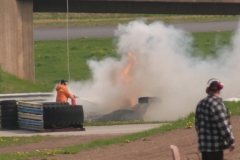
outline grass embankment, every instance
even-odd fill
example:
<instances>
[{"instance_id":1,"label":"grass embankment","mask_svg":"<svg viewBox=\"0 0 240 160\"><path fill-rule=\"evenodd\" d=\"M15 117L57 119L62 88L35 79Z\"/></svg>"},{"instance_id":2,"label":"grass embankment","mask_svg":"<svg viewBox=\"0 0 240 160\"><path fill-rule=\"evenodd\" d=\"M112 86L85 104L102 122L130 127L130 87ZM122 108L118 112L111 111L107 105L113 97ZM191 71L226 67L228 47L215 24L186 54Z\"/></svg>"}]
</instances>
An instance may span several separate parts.
<instances>
[{"instance_id":1,"label":"grass embankment","mask_svg":"<svg viewBox=\"0 0 240 160\"><path fill-rule=\"evenodd\" d=\"M22 80L14 76L8 74L4 72L1 72L0 77L0 93L9 93L32 92L48 92L52 91L56 83L63 78L67 79L68 75L67 66L67 44L66 40L55 40L53 41L35 41L35 60L36 82L35 84ZM91 79L91 74L87 64L87 60L92 59L100 60L106 57L117 57L116 52L116 47L113 42L113 38L109 37L110 38L96 38L92 39L88 38L69 40L69 55L70 69L71 79L75 81L86 80ZM193 56L200 56L204 58L208 56L216 57L217 46L227 45L233 32L207 32L205 33L194 33L192 34L195 40L193 46L194 49L192 53Z\"/></svg>"},{"instance_id":2,"label":"grass embankment","mask_svg":"<svg viewBox=\"0 0 240 160\"><path fill-rule=\"evenodd\" d=\"M37 84L44 84L47 86L52 86L59 82L60 79L68 77L67 68L67 49L65 40L57 40L53 41L35 41L35 52L36 74L36 80ZM81 80L86 80L90 78L91 74L87 64L87 59L93 59L100 60L106 57L117 57L115 49L115 45L113 43L113 38L100 38L90 39L86 38L84 39L77 39L69 41L69 49L70 69L71 79L78 81ZM192 55L204 57L211 56L215 57L217 48L216 46L220 46L224 45L229 44L230 38L233 32L210 32L206 33L192 33L195 41L193 45L194 49Z\"/></svg>"},{"instance_id":3,"label":"grass embankment","mask_svg":"<svg viewBox=\"0 0 240 160\"><path fill-rule=\"evenodd\" d=\"M47 84L48 83L59 83L59 79L66 78L66 80L68 76L68 72L67 63L68 65L66 40L56 40L52 41L35 41L35 52L36 74L36 79L37 83L43 82ZM87 59L94 59L99 60L105 57L111 57L116 56L115 51L115 46L113 45L112 38L100 38L90 39L87 38L83 39L75 39L69 41L69 60L71 79L76 80L86 80L90 78L91 74L89 69L87 65Z\"/></svg>"},{"instance_id":4,"label":"grass embankment","mask_svg":"<svg viewBox=\"0 0 240 160\"><path fill-rule=\"evenodd\" d=\"M145 131L131 134L120 137L108 139L90 141L90 142L84 144L74 145L69 147L61 148L62 149L49 150L47 149L42 151L38 150L34 152L25 152L10 154L0 154L0 159L8 160L17 159L21 159L36 156L53 156L57 154L75 154L81 151L81 150L98 147L106 147L110 145L117 144L131 143L132 142L141 139L142 141L146 141L147 137L151 135L158 134L184 127L187 129L188 128L192 128L194 123L194 113L191 113L191 114L184 118L180 118L180 119L169 124L164 125L160 127ZM229 109L232 116L236 115L240 115L240 102L226 102L225 104ZM52 160L55 157L51 157Z\"/></svg>"},{"instance_id":5,"label":"grass embankment","mask_svg":"<svg viewBox=\"0 0 240 160\"><path fill-rule=\"evenodd\" d=\"M70 26L87 26L92 25L90 26L96 25L94 26L103 25L110 25L125 24L131 21L144 18L148 22L158 21L162 21L166 23L195 22L221 21L238 20L240 16L230 15L175 15L153 14L109 14L105 13L105 14L83 13L69 13L68 20ZM66 26L67 18L67 14L65 13L34 13L34 26L37 27L57 27Z\"/></svg>"},{"instance_id":6,"label":"grass embankment","mask_svg":"<svg viewBox=\"0 0 240 160\"><path fill-rule=\"evenodd\" d=\"M64 138L62 137L55 137L47 135L48 136L33 135L35 136L27 137L0 137L0 147L4 147L13 146L22 145L31 143L35 143L47 141L51 140L52 141L58 140Z\"/></svg>"},{"instance_id":7,"label":"grass embankment","mask_svg":"<svg viewBox=\"0 0 240 160\"><path fill-rule=\"evenodd\" d=\"M36 92L47 92L52 91L53 87L53 85L45 84L41 82L37 83L32 83L25 80L23 80L15 76L5 72L1 71L1 77L2 81L0 85L0 93L19 93Z\"/></svg>"}]
</instances>

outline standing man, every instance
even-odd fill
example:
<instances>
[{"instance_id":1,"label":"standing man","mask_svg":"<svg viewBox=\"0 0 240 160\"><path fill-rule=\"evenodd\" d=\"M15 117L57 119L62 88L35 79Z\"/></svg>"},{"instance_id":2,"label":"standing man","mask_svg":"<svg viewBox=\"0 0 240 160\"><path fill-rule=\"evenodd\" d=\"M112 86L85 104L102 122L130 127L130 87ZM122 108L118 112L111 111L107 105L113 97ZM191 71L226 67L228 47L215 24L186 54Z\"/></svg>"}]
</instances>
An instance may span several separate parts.
<instances>
[{"instance_id":1,"label":"standing man","mask_svg":"<svg viewBox=\"0 0 240 160\"><path fill-rule=\"evenodd\" d=\"M67 86L67 81L65 80L61 80L61 84L56 87L57 94L56 101L57 102L67 102L68 100L69 97L72 101L75 101L75 96L69 92L67 87L66 84Z\"/></svg>"},{"instance_id":2,"label":"standing man","mask_svg":"<svg viewBox=\"0 0 240 160\"><path fill-rule=\"evenodd\" d=\"M208 93L207 97L200 101L197 106L196 111L195 123L196 129L198 136L198 141L199 149L202 154L202 160L223 160L223 150L228 148L230 152L234 150L234 139L232 131L232 128L230 120L230 116L228 110L223 103L220 97L220 92L223 88L223 84L219 80L215 79L210 79L207 84L206 92Z\"/></svg>"}]
</instances>

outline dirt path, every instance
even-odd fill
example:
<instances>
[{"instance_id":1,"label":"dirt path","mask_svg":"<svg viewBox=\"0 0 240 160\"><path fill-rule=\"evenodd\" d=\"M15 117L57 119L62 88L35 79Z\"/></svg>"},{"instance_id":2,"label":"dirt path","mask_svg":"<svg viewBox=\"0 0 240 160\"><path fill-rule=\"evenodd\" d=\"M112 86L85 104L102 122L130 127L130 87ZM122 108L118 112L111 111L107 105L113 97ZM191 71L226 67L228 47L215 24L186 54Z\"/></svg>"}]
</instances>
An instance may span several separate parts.
<instances>
[{"instance_id":1,"label":"dirt path","mask_svg":"<svg viewBox=\"0 0 240 160\"><path fill-rule=\"evenodd\" d=\"M197 151L197 137L196 133L195 128L189 129L182 128L177 130L151 136L146 139L141 139L134 142L126 143L123 145L112 145L108 147L98 147L100 148L86 150L74 155L58 155L54 157L44 157L47 158L53 158L57 160L67 160L65 159L73 160L77 160L81 159L88 160L149 160L172 160L171 152L169 146L173 144L179 147L180 152L182 160L187 160L185 153L192 151ZM227 149L225 152L225 159L232 160L240 160L240 128L239 122L240 120L240 116L236 116L232 118L232 122L234 135L236 140L236 149L230 153ZM197 160L197 156L193 154L189 158L192 160Z\"/></svg>"},{"instance_id":2,"label":"dirt path","mask_svg":"<svg viewBox=\"0 0 240 160\"><path fill-rule=\"evenodd\" d=\"M163 134L159 134L150 136L146 139L141 139L133 142L121 144L113 145L106 147L97 147L99 148L85 150L77 154L71 155L62 155L38 157L33 157L32 160L50 159L59 160L77 160L81 159L88 160L136 160L148 160L146 159L155 160L172 160L171 152L169 146L173 144L179 147L180 152L182 160L187 160L185 153L192 151L197 151L197 137L196 132L194 128L190 129L181 128L176 130L167 132ZM40 143L36 144L31 144L14 147L1 148L0 153L8 153L11 148L11 153L20 151L22 152L39 150L40 148L45 149L52 149L76 144L83 143L90 141L94 139L101 139L114 137L119 135L92 135L90 136L76 136L67 138L62 140L55 143L49 142ZM236 142L236 148L233 152L225 151L225 159L232 160L240 160L240 127L239 123L240 119L240 116L236 116L231 118L235 138ZM197 160L196 155L192 155L189 160Z\"/></svg>"},{"instance_id":3,"label":"dirt path","mask_svg":"<svg viewBox=\"0 0 240 160\"><path fill-rule=\"evenodd\" d=\"M91 135L75 136L71 136L65 137L67 136L62 137L62 139L53 140L36 143L27 144L23 145L14 146L10 147L2 147L0 148L0 152L1 154L5 153L9 153L26 152L30 152L35 151L37 150L42 151L46 149L50 150L55 149L56 149L68 146L73 146L71 145L86 143L90 141L95 140L103 139L116 137L124 135L125 134L117 134L111 135L105 134L107 135ZM60 135L59 137L61 137Z\"/></svg>"}]
</instances>

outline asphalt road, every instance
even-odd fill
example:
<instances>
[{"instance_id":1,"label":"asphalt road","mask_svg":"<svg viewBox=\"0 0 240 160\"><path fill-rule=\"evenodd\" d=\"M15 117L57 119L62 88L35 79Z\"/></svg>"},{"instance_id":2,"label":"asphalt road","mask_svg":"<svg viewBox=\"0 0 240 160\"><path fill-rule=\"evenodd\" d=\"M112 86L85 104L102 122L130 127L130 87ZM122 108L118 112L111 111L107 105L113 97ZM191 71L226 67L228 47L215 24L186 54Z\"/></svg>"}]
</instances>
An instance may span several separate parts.
<instances>
[{"instance_id":1,"label":"asphalt road","mask_svg":"<svg viewBox=\"0 0 240 160\"><path fill-rule=\"evenodd\" d=\"M222 22L209 22L189 23L184 23L166 24L168 25L172 25L177 28L183 30L187 32L199 32L220 31L227 31L236 30L238 26L239 21L226 21ZM68 35L69 39L82 38L86 37L93 38L112 37L114 36L114 32L117 28L116 24L111 26L97 26L77 27L70 27L68 30ZM67 28L61 27L63 28L35 28L34 31L34 40L52 40L67 39Z\"/></svg>"},{"instance_id":2,"label":"asphalt road","mask_svg":"<svg viewBox=\"0 0 240 160\"><path fill-rule=\"evenodd\" d=\"M132 133L139 132L147 130L161 126L163 124L136 124L132 125L122 125L104 126L88 126L84 127L85 129L85 131L78 131L60 132L47 132L45 133L32 131L26 130L4 130L0 131L0 137L12 137L16 136L25 137L37 135L50 135L54 136L61 135L80 135L107 134L115 134L128 133Z\"/></svg>"}]
</instances>

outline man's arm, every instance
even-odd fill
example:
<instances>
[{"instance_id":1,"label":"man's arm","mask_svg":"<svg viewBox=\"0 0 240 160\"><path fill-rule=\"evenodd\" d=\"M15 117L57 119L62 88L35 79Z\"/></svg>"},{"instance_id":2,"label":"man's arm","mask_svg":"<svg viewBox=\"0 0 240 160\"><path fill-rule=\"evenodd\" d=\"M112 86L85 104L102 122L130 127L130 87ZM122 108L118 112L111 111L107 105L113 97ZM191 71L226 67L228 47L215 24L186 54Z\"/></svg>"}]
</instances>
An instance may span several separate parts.
<instances>
[{"instance_id":1,"label":"man's arm","mask_svg":"<svg viewBox=\"0 0 240 160\"><path fill-rule=\"evenodd\" d=\"M227 110L224 104L220 102L214 102L213 105L212 109L214 117L215 120L221 134L227 142L229 146L229 147L233 147L232 149L234 149L234 140L233 134L231 128L230 119L227 113Z\"/></svg>"},{"instance_id":2,"label":"man's arm","mask_svg":"<svg viewBox=\"0 0 240 160\"><path fill-rule=\"evenodd\" d=\"M198 116L197 118L198 114L198 105L197 105L195 113L195 128L198 133Z\"/></svg>"},{"instance_id":3,"label":"man's arm","mask_svg":"<svg viewBox=\"0 0 240 160\"><path fill-rule=\"evenodd\" d=\"M69 92L67 87L64 87L64 91L63 91L66 97L73 99L74 99L74 95Z\"/></svg>"}]
</instances>

